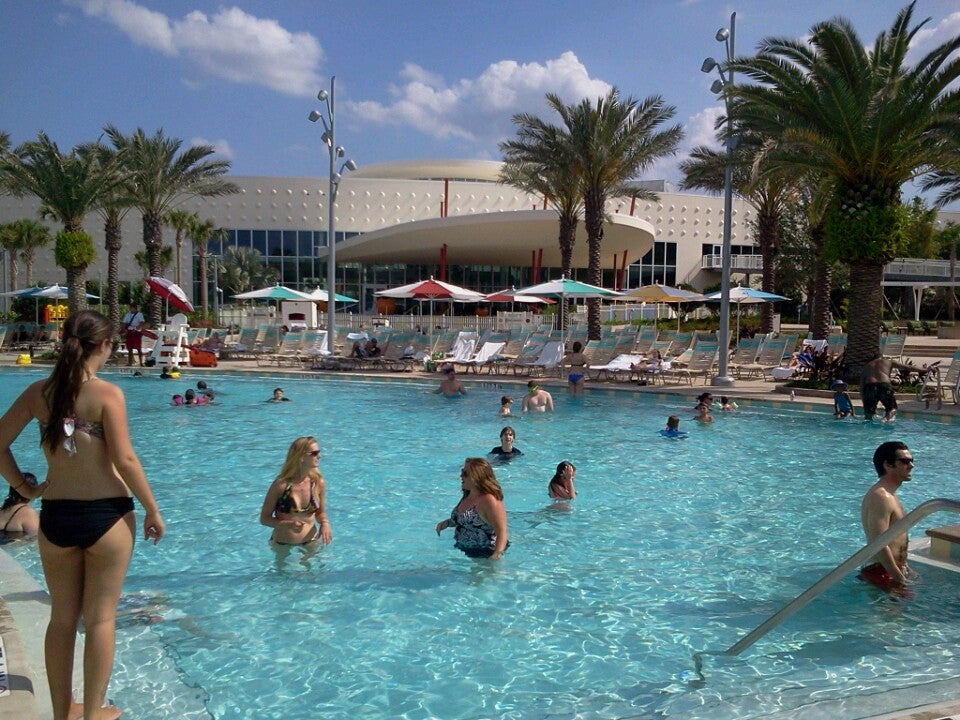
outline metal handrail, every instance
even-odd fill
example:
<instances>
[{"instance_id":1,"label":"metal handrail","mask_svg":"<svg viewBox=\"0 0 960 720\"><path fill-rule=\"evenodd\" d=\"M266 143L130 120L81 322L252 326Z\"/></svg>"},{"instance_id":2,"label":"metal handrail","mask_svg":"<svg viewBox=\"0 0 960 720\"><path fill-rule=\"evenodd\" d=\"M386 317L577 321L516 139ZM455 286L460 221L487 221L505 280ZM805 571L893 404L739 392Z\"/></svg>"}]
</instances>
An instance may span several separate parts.
<instances>
[{"instance_id":1,"label":"metal handrail","mask_svg":"<svg viewBox=\"0 0 960 720\"><path fill-rule=\"evenodd\" d=\"M832 586L863 562L873 556L893 539L909 530L915 524L932 513L944 510L960 513L960 501L938 498L922 503L865 546L812 585L801 594L728 649L725 654L730 655L738 655L753 644L768 632L792 616L827 589Z\"/></svg>"}]
</instances>

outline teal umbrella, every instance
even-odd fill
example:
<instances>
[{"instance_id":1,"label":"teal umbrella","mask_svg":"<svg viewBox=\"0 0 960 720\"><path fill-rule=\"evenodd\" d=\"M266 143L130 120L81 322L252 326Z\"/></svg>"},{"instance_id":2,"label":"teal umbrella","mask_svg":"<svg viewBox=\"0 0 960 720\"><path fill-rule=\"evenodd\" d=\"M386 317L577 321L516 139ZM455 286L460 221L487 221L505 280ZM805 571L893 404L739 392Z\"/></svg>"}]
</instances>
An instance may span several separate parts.
<instances>
[{"instance_id":1,"label":"teal umbrella","mask_svg":"<svg viewBox=\"0 0 960 720\"><path fill-rule=\"evenodd\" d=\"M622 295L615 291L569 279L564 276L559 279L546 282L507 293L508 294L528 296L556 297L561 299L561 328L565 327L564 317L566 313L566 299L573 298L587 299L592 298L606 298L611 299L618 298Z\"/></svg>"}]
</instances>

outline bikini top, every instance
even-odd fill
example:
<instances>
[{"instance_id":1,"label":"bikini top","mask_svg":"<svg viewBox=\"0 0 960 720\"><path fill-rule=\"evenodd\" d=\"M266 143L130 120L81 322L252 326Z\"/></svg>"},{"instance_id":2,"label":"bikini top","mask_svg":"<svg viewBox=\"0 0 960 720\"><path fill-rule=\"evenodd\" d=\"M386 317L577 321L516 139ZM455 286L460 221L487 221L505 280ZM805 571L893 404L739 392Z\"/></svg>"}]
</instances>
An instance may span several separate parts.
<instances>
[{"instance_id":1,"label":"bikini top","mask_svg":"<svg viewBox=\"0 0 960 720\"><path fill-rule=\"evenodd\" d=\"M63 446L69 455L73 455L77 452L74 436L74 431L79 431L102 440L105 439L105 435L104 426L102 422L91 421L77 417L66 417L63 421L64 437ZM40 424L45 427L45 422Z\"/></svg>"},{"instance_id":2,"label":"bikini top","mask_svg":"<svg viewBox=\"0 0 960 720\"><path fill-rule=\"evenodd\" d=\"M287 513L316 512L319 508L316 502L314 488L314 480L311 478L310 487L310 500L306 508L299 508L294 505L294 499L291 494L292 484L288 484L286 488L277 501L275 508L275 513Z\"/></svg>"}]
</instances>

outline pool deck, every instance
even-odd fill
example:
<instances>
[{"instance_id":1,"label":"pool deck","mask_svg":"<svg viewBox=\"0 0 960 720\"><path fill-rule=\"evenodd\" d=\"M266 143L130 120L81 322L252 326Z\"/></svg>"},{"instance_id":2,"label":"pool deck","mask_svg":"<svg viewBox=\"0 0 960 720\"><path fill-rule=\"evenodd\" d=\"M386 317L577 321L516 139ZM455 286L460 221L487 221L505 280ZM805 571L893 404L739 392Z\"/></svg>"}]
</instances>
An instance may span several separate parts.
<instances>
[{"instance_id":1,"label":"pool deck","mask_svg":"<svg viewBox=\"0 0 960 720\"><path fill-rule=\"evenodd\" d=\"M43 635L47 623L49 600L44 591L0 548L0 639L3 643L4 655L0 660L0 672L6 660L10 695L0 697L0 720L47 720L52 717L43 662ZM737 378L733 387L714 387L696 379L693 384L639 385L632 383L588 380L585 387L588 394L609 392L683 396L691 399L706 389L717 398L722 394L745 406L755 403L811 411L822 409L827 419L833 403L831 392L795 390L793 400L784 383L757 378ZM205 377L237 373L280 378L318 378L347 377L400 382L413 380L425 383L439 383L439 373L374 371L318 371L294 367L262 367L254 360L224 360L215 368L185 368L181 379L201 375ZM861 720L960 720L960 700L960 696L954 701L919 707L911 707L889 714L865 716ZM920 418L948 423L960 423L960 407L945 401L940 409L928 408L914 396L900 395L898 399L898 418ZM471 385L489 386L516 387L515 396L520 397L529 377L501 374L457 373L469 392ZM564 378L553 376L539 379L544 387L555 393L567 392ZM926 356L910 355L917 366L945 358L942 353ZM0 368L16 367L16 354L0 353ZM104 374L133 372L124 365L110 365L104 369ZM79 661L75 670L75 687L81 687ZM159 368L144 368L144 375L159 375ZM855 407L862 413L858 399L854 395ZM83 656L78 644L77 658ZM0 686L6 680L0 674ZM951 341L953 349L958 341Z\"/></svg>"}]
</instances>

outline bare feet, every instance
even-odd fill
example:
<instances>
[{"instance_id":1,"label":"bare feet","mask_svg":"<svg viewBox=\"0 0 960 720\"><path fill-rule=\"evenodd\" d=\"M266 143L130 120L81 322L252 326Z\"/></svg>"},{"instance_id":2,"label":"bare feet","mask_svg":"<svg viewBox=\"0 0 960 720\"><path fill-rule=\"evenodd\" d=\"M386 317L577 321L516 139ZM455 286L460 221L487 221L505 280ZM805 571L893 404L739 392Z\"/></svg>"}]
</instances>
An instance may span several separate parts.
<instances>
[{"instance_id":1,"label":"bare feet","mask_svg":"<svg viewBox=\"0 0 960 720\"><path fill-rule=\"evenodd\" d=\"M118 708L112 705L108 705L97 710L94 715L85 719L88 720L115 720L122 716L122 711ZM84 711L81 703L72 702L68 715L68 720L85 720Z\"/></svg>"}]
</instances>

